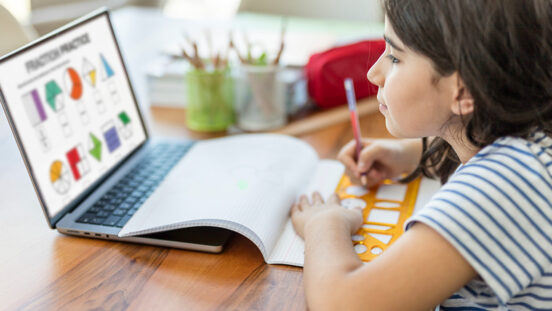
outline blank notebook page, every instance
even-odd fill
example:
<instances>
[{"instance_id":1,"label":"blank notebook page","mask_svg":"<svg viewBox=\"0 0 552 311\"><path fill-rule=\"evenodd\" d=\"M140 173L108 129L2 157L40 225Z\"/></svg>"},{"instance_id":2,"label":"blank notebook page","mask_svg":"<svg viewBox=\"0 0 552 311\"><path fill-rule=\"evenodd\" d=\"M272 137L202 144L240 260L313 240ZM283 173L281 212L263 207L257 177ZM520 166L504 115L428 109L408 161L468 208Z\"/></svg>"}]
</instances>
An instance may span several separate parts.
<instances>
[{"instance_id":1,"label":"blank notebook page","mask_svg":"<svg viewBox=\"0 0 552 311\"><path fill-rule=\"evenodd\" d=\"M294 201L298 191L303 188L314 172L318 159L316 152L305 143L286 136L265 134L266 135L246 135L198 142L175 167L165 180L121 231L120 236L160 231L175 228L176 224L201 220L207 225L207 220L231 229L241 229L231 223L237 223L256 233L267 250L272 248L288 216L289 208Z\"/></svg>"}]
</instances>

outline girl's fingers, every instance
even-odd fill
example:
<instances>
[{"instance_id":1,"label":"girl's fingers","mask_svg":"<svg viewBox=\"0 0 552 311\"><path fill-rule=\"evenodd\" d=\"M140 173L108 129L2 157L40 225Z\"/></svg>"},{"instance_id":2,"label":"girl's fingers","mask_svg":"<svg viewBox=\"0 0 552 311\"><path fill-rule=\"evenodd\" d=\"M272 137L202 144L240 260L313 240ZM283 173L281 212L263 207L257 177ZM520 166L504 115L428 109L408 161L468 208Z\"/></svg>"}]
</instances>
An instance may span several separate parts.
<instances>
[{"instance_id":1,"label":"girl's fingers","mask_svg":"<svg viewBox=\"0 0 552 311\"><path fill-rule=\"evenodd\" d=\"M328 203L331 204L335 204L340 205L341 202L340 201L339 196L335 193L333 193L328 199Z\"/></svg>"},{"instance_id":2,"label":"girl's fingers","mask_svg":"<svg viewBox=\"0 0 552 311\"><path fill-rule=\"evenodd\" d=\"M317 192L312 193L312 198L313 204L323 204L324 202L324 201L320 193L316 191Z\"/></svg>"},{"instance_id":3,"label":"girl's fingers","mask_svg":"<svg viewBox=\"0 0 552 311\"><path fill-rule=\"evenodd\" d=\"M359 156L358 165L358 172L359 174L368 172L374 165L374 164L379 158L381 154L381 148L377 144L373 144L363 149L362 150Z\"/></svg>"},{"instance_id":4,"label":"girl's fingers","mask_svg":"<svg viewBox=\"0 0 552 311\"><path fill-rule=\"evenodd\" d=\"M356 173L357 169L357 163L356 163L354 158L355 146L355 141L353 140L348 143L343 147L342 148L338 154L337 159L343 163L349 170Z\"/></svg>"},{"instance_id":5,"label":"girl's fingers","mask_svg":"<svg viewBox=\"0 0 552 311\"><path fill-rule=\"evenodd\" d=\"M297 204L299 204L301 209L303 209L305 206L310 204L308 199L306 195L301 195L299 199L299 203Z\"/></svg>"},{"instance_id":6,"label":"girl's fingers","mask_svg":"<svg viewBox=\"0 0 552 311\"><path fill-rule=\"evenodd\" d=\"M293 215L293 214L301 211L301 210L298 204L293 204L292 208L290 210L290 214Z\"/></svg>"},{"instance_id":7,"label":"girl's fingers","mask_svg":"<svg viewBox=\"0 0 552 311\"><path fill-rule=\"evenodd\" d=\"M373 180L379 181L383 179L384 179L384 172L381 172L383 171L376 169L374 169L369 172L370 179L371 178Z\"/></svg>"},{"instance_id":8,"label":"girl's fingers","mask_svg":"<svg viewBox=\"0 0 552 311\"><path fill-rule=\"evenodd\" d=\"M354 154L355 149L356 145L356 141L354 139L350 141L341 148L340 153L346 153L352 155Z\"/></svg>"},{"instance_id":9,"label":"girl's fingers","mask_svg":"<svg viewBox=\"0 0 552 311\"><path fill-rule=\"evenodd\" d=\"M384 174L381 170L380 168L376 168L374 167L367 172L367 173L362 176L362 182L363 186L368 187L368 188L380 183L384 178L383 179Z\"/></svg>"},{"instance_id":10,"label":"girl's fingers","mask_svg":"<svg viewBox=\"0 0 552 311\"><path fill-rule=\"evenodd\" d=\"M341 162L345 165L347 169L355 174L358 179L359 175L357 172L358 170L357 168L357 164L352 157L346 156L339 156L338 159Z\"/></svg>"}]
</instances>

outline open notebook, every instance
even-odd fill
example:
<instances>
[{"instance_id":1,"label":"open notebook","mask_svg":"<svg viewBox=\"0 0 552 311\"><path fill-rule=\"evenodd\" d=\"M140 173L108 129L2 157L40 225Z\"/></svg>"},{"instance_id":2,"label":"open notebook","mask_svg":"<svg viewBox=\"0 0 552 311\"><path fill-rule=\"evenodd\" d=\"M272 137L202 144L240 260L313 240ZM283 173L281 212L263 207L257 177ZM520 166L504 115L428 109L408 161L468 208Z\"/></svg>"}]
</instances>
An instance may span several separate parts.
<instances>
[{"instance_id":1,"label":"open notebook","mask_svg":"<svg viewBox=\"0 0 552 311\"><path fill-rule=\"evenodd\" d=\"M243 235L249 239L258 247L267 263L303 266L304 244L293 230L288 211L299 195L317 190L326 198L335 191L344 173L344 166L335 160L320 160L314 149L305 142L292 137L272 134L249 134L198 142L171 172L163 182L167 184L152 195L122 229L118 236L130 236L165 231L181 228L199 226L211 226L229 229Z\"/></svg>"}]
</instances>

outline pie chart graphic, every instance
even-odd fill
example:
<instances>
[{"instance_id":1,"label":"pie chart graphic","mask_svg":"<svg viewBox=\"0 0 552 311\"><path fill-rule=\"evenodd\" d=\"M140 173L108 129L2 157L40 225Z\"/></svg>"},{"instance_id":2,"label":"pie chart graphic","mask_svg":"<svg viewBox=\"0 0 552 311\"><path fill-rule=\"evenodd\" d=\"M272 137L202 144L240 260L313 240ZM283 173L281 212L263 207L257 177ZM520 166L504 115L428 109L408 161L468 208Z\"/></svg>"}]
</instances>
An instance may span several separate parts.
<instances>
[{"instance_id":1,"label":"pie chart graphic","mask_svg":"<svg viewBox=\"0 0 552 311\"><path fill-rule=\"evenodd\" d=\"M60 194L64 194L68 192L70 188L71 183L71 179L70 172L66 166L60 161L56 160L51 164L50 171L50 180L55 191Z\"/></svg>"},{"instance_id":2,"label":"pie chart graphic","mask_svg":"<svg viewBox=\"0 0 552 311\"><path fill-rule=\"evenodd\" d=\"M64 81L65 87L67 92L73 100L78 100L82 97L83 89L82 81L79 75L76 70L70 67L65 71L64 77Z\"/></svg>"}]
</instances>

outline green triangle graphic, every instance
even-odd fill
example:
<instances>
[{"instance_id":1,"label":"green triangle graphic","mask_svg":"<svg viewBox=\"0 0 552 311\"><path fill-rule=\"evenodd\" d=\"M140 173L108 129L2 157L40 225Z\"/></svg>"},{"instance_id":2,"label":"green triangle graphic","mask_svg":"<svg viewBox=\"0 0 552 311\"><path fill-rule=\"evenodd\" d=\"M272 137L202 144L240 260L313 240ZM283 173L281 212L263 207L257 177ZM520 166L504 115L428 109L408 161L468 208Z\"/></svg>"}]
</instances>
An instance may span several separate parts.
<instances>
[{"instance_id":1,"label":"green triangle graphic","mask_svg":"<svg viewBox=\"0 0 552 311\"><path fill-rule=\"evenodd\" d=\"M90 137L92 141L93 146L89 151L89 152L97 161L101 161L101 157L102 145L101 141L94 135L91 133L90 132Z\"/></svg>"}]
</instances>

